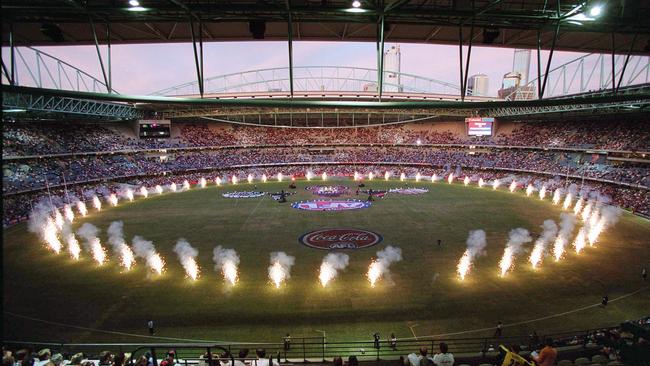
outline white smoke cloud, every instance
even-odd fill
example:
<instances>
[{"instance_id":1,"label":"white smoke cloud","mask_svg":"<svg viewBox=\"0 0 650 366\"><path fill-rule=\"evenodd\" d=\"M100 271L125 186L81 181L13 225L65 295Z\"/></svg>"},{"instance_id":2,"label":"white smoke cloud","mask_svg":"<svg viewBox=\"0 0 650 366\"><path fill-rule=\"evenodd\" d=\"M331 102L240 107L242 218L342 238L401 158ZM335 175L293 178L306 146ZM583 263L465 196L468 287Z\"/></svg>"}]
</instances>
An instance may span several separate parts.
<instances>
[{"instance_id":1,"label":"white smoke cloud","mask_svg":"<svg viewBox=\"0 0 650 366\"><path fill-rule=\"evenodd\" d=\"M186 272L187 276L194 280L198 278L200 271L196 258L198 255L198 250L190 245L184 238L180 238L175 245L173 250L177 254L180 261L182 265Z\"/></svg>"},{"instance_id":2,"label":"white smoke cloud","mask_svg":"<svg viewBox=\"0 0 650 366\"><path fill-rule=\"evenodd\" d=\"M390 269L391 264L402 260L402 253L401 248L395 247L389 245L384 249L377 252L377 259L372 262L368 271L367 275L372 287L380 278L384 277L389 284L393 284L391 276Z\"/></svg>"},{"instance_id":3,"label":"white smoke cloud","mask_svg":"<svg viewBox=\"0 0 650 366\"><path fill-rule=\"evenodd\" d=\"M576 222L576 215L569 213L561 213L560 218L560 226L557 237L554 243L553 252L556 261L560 260L565 252L565 248L569 241L571 235L574 229Z\"/></svg>"},{"instance_id":4,"label":"white smoke cloud","mask_svg":"<svg viewBox=\"0 0 650 366\"><path fill-rule=\"evenodd\" d=\"M238 267L240 263L240 259L235 249L225 248L220 245L214 248L213 253L214 270L221 273L226 281L233 285L238 281Z\"/></svg>"},{"instance_id":5,"label":"white smoke cloud","mask_svg":"<svg viewBox=\"0 0 650 366\"><path fill-rule=\"evenodd\" d=\"M484 230L474 230L470 231L466 242L467 248L460 260L457 266L457 273L462 281L469 272L476 257L486 255L486 250L485 250L487 243L486 238L486 234Z\"/></svg>"},{"instance_id":6,"label":"white smoke cloud","mask_svg":"<svg viewBox=\"0 0 650 366\"><path fill-rule=\"evenodd\" d=\"M123 227L123 221L113 221L109 226L107 232L109 236L108 242L112 246L115 253L120 257L122 266L129 270L133 265L135 261L134 254L133 252L126 242L124 238Z\"/></svg>"},{"instance_id":7,"label":"white smoke cloud","mask_svg":"<svg viewBox=\"0 0 650 366\"><path fill-rule=\"evenodd\" d=\"M348 266L349 262L349 255L342 253L328 253L324 258L320 268L319 277L321 284L325 287L329 282L337 277L339 271L344 270Z\"/></svg>"},{"instance_id":8,"label":"white smoke cloud","mask_svg":"<svg viewBox=\"0 0 650 366\"><path fill-rule=\"evenodd\" d=\"M276 287L279 288L282 283L290 278L292 276L290 274L291 268L295 263L295 257L288 255L284 252L272 252L270 255L270 265L268 268L269 277Z\"/></svg>"},{"instance_id":9,"label":"white smoke cloud","mask_svg":"<svg viewBox=\"0 0 650 366\"><path fill-rule=\"evenodd\" d=\"M85 241L83 243L85 248L91 253L94 259L98 264L102 265L106 260L106 250L102 247L100 239L98 238L99 230L97 227L89 223L85 223L77 230L77 234Z\"/></svg>"},{"instance_id":10,"label":"white smoke cloud","mask_svg":"<svg viewBox=\"0 0 650 366\"><path fill-rule=\"evenodd\" d=\"M509 233L509 239L505 246L504 253L501 260L499 264L501 276L504 276L514 265L514 261L517 255L523 251L523 245L528 242L533 241L528 230L523 228L512 229Z\"/></svg>"},{"instance_id":11,"label":"white smoke cloud","mask_svg":"<svg viewBox=\"0 0 650 366\"><path fill-rule=\"evenodd\" d=\"M133 251L137 257L145 259L147 266L154 271L159 274L163 273L165 263L161 256L157 252L154 245L151 241L146 240L140 236L135 235L132 241L133 245Z\"/></svg>"}]
</instances>

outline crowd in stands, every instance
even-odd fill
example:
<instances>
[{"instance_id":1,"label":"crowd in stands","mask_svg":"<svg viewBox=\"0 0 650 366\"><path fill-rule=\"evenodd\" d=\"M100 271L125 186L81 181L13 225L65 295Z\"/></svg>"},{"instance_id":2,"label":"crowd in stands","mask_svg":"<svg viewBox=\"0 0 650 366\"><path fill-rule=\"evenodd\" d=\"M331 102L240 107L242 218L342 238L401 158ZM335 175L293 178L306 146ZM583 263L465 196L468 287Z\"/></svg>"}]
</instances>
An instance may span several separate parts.
<instances>
[{"instance_id":1,"label":"crowd in stands","mask_svg":"<svg viewBox=\"0 0 650 366\"><path fill-rule=\"evenodd\" d=\"M574 122L556 121L550 122L546 121L542 123L524 123L510 134L501 136L496 139L497 143L513 146L537 146L560 147L593 148L612 150L633 150L646 151L650 150L650 143L648 127L646 121L637 121L627 122L624 127L610 121L582 121Z\"/></svg>"},{"instance_id":2,"label":"crowd in stands","mask_svg":"<svg viewBox=\"0 0 650 366\"><path fill-rule=\"evenodd\" d=\"M474 185L482 178L488 184L498 178L504 190L515 179L517 183L517 189L523 190L531 183L537 190L546 185L549 195L557 188L565 188L574 183L584 192L596 191L616 205L650 217L650 195L646 189L639 189L603 182L591 181L569 178L559 175L554 176L499 170L463 167L449 164L441 167L382 165L325 165L300 164L293 166L247 167L202 171L185 172L129 177L72 185L51 187L48 194L48 190L40 190L5 196L3 208L3 225L10 225L26 219L32 207L40 202L49 205L51 201L57 207L62 207L64 203L72 203L78 200L90 201L94 195L106 198L112 193L122 194L126 185L136 192L144 185L151 193L155 184L165 188L173 182L180 186L185 179L194 186L204 177L210 185L215 184L216 178L220 178L223 184L229 184L233 176L237 177L239 182L245 182L249 174L253 177L255 182L259 182L264 174L271 181L276 180L277 174L281 172L287 181L291 177L304 178L308 170L317 178L324 172L333 179L337 177L352 178L356 172L364 176L367 184L370 172L377 179L383 179L385 172L390 172L391 180L396 181L403 172L407 178L414 179L419 172L423 180L430 180L434 173L439 181L445 181L451 172L459 183L467 176Z\"/></svg>"},{"instance_id":3,"label":"crowd in stands","mask_svg":"<svg viewBox=\"0 0 650 366\"><path fill-rule=\"evenodd\" d=\"M467 168L485 168L518 169L562 175L568 174L589 178L598 178L648 187L650 183L650 166L625 164L615 165L605 163L596 165L588 161L588 155L553 151L513 149L487 149L470 153L466 148L456 147L439 148L421 147L337 147L327 152L313 151L304 147L285 148L274 147L270 148L249 148L197 150L164 153L138 153L76 156L7 160L3 164L3 194L43 188L50 186L108 178L195 170L221 169L241 165L330 162L353 163L389 163L424 164L439 167L461 166Z\"/></svg>"},{"instance_id":4,"label":"crowd in stands","mask_svg":"<svg viewBox=\"0 0 650 366\"><path fill-rule=\"evenodd\" d=\"M476 172L486 180L516 172L519 177L541 172L554 177L570 175L634 185L630 186L599 183L591 180L584 182L607 195L619 205L646 214L650 213L648 189L635 187L650 187L650 166L642 162L622 162L608 159L606 155L577 151L497 147L493 144L556 146L579 146L650 149L650 132L647 125L631 121L622 128L617 128L606 122L582 123L547 122L541 128L539 123L523 123L510 134L484 139L479 142L488 146L472 148L468 146L417 146L419 141L423 144L460 144L469 142L450 131L441 131L402 125L348 129L283 129L201 123L178 123L178 137L165 140L139 139L105 125L73 123L68 124L3 123L3 194L5 198L5 223L24 216L27 205L44 192L28 193L22 207L16 207L24 194L14 195L22 192L67 186L110 186L107 180L133 181L140 179L149 182L157 175L172 173L198 179L200 175L217 176L212 170L227 170L243 174L243 180L250 173L260 177L263 171L270 176L280 172L299 176L305 173L305 166L330 162L345 163L340 167L327 166L328 174L352 175L354 170L383 174L385 168L377 163L414 165L392 169L413 176L419 171L423 176L428 171L443 175L451 171ZM278 166L261 168L243 167L258 164L274 164ZM412 146L369 146L376 143L403 144ZM114 151L110 153L75 155L69 154L101 151ZM288 163L306 165L293 168L280 166ZM61 156L38 157L44 154L65 154ZM142 149L181 148L164 151ZM321 144L325 147L310 147L309 144ZM346 146L358 143L365 146ZM513 170L504 173L500 169Z\"/></svg>"},{"instance_id":5,"label":"crowd in stands","mask_svg":"<svg viewBox=\"0 0 650 366\"><path fill-rule=\"evenodd\" d=\"M266 145L345 144L455 144L505 145L547 148L552 147L591 148L617 150L650 151L650 128L646 122L626 121L624 125L610 122L594 121L574 122L521 123L510 133L499 133L494 137L470 138L448 130L443 131L424 128L417 129L404 125L358 128L321 128L315 129L258 127L201 123L177 123L179 133L172 139L138 139L132 134L119 133L108 125L72 123L3 123L3 157L142 149Z\"/></svg>"},{"instance_id":6,"label":"crowd in stands","mask_svg":"<svg viewBox=\"0 0 650 366\"><path fill-rule=\"evenodd\" d=\"M578 366L594 365L603 366L646 366L650 357L650 316L632 321L627 321L616 327L592 330L584 333L541 339L534 331L527 339L520 337L501 339L500 336L492 339L495 343L482 351L481 364L498 366L527 363L539 366L551 366L555 365ZM202 366L268 366L272 363L282 365L281 353L268 354L264 348L257 348L255 354L251 354L248 348L242 347L236 355L230 351L205 353L181 359L173 348L155 360L153 354L149 352L137 355L104 351L94 355L87 355L83 353L70 353L44 348L37 351L31 347L12 349L3 346L3 366L143 366L178 366L182 364ZM457 364L470 364L473 356L454 355L445 341L437 343L440 352L430 356L427 346L421 346L419 350L400 357L400 366L453 366ZM404 350L396 337L392 334L389 340L391 351L398 352ZM347 366L359 366L359 361L356 355L350 355L347 361ZM334 366L341 366L345 364L342 358L337 356L332 361ZM375 337L375 348L379 347L378 341ZM566 358L571 355L575 360ZM497 357L491 356L498 352ZM285 341L285 353L287 348Z\"/></svg>"}]
</instances>

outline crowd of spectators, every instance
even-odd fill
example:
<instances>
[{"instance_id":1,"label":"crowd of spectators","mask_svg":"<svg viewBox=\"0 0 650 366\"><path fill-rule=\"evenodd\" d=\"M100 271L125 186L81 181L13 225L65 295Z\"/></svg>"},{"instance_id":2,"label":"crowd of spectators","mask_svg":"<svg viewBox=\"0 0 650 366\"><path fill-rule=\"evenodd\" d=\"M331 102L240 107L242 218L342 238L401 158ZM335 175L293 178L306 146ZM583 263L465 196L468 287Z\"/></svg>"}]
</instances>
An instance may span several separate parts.
<instances>
[{"instance_id":1,"label":"crowd of spectators","mask_svg":"<svg viewBox=\"0 0 650 366\"><path fill-rule=\"evenodd\" d=\"M89 201L95 195L106 198L112 193L122 194L127 186L137 193L142 186L147 187L151 193L156 185L164 187L174 182L180 187L184 179L194 186L201 178L205 178L209 184L215 184L217 176L221 179L222 184L230 184L233 176L237 177L239 182L246 182L248 175L252 176L255 182L259 182L264 174L270 180L275 180L279 172L286 178L304 178L308 170L316 177L320 177L323 172L333 179L337 177L352 178L356 172L368 180L369 172L377 179L383 179L385 173L389 172L392 180L398 179L403 172L408 179L414 179L419 172L422 180L430 180L434 174L438 181L446 180L451 172L458 182L462 182L466 176L470 178L471 184L476 184L482 178L487 185L496 179L500 180L502 187L507 187L514 179L517 183L517 188L521 190L531 184L538 190L545 185L549 193L558 188L565 188L574 183L583 191L598 191L601 196L609 198L613 204L650 217L650 195L646 189L638 189L605 182L590 181L570 178L560 175L551 176L531 173L496 170L492 168L472 168L449 164L437 167L427 166L380 165L376 164L360 165L352 163L337 165L310 164L284 165L261 167L248 167L217 169L202 171L182 171L174 173L162 173L112 179L105 182L100 180L93 182L72 185L52 187L48 190L40 190L4 196L3 223L7 226L26 219L32 207L40 202L49 205L50 201L57 207L62 207L64 203L71 203L79 199Z\"/></svg>"},{"instance_id":2,"label":"crowd of spectators","mask_svg":"<svg viewBox=\"0 0 650 366\"><path fill-rule=\"evenodd\" d=\"M134 134L120 133L108 125L75 123L3 123L3 157L143 149L268 145L345 144L464 144L524 146L545 148L550 147L595 148L601 149L650 151L650 128L646 122L627 121L623 123L616 123L600 121L522 123L510 133L500 133L493 137L469 138L456 131L433 129L425 125L393 125L378 127L352 128L286 128L258 127L209 123L177 123L178 131L171 139L137 139Z\"/></svg>"},{"instance_id":3,"label":"crowd of spectators","mask_svg":"<svg viewBox=\"0 0 650 366\"><path fill-rule=\"evenodd\" d=\"M616 327L597 329L582 333L574 333L552 338L547 337L542 341L535 331L527 337L519 337L509 338L506 343L498 338L493 339L497 343L485 347L482 351L485 365L485 352L501 351L492 364L499 366L508 364L502 350L514 353L516 357L522 360L531 359L539 366L561 364L567 360L565 350L573 357L576 365L586 365L590 362L578 362L581 358L585 361L590 361L586 357L592 356L592 363L602 365L618 365L645 366L650 358L650 317L646 316L640 319L625 322ZM257 348L254 355L246 348L241 348L236 355L227 350L221 353L214 352L191 356L181 359L174 348L160 355L161 359L154 359L154 354L150 352L137 355L119 352L103 351L98 354L70 353L61 350L45 348L39 350L29 347L12 349L3 347L3 366L124 366L128 365L143 366L152 366L156 364L163 366L195 365L202 366L268 366L272 363L282 365L280 354L268 354L264 348ZM445 341L438 342L439 352L430 356L428 348L421 346L419 351L400 357L402 366L451 366L470 363L468 355L454 355ZM351 355L348 360L348 366L359 366L359 361L356 355ZM344 366L342 357L333 357L333 365ZM393 334L391 340L391 350L397 351L398 343ZM549 362L542 361L545 352L552 353ZM569 359L571 365L573 360Z\"/></svg>"},{"instance_id":4,"label":"crowd of spectators","mask_svg":"<svg viewBox=\"0 0 650 366\"><path fill-rule=\"evenodd\" d=\"M341 163L388 163L423 164L439 167L461 166L468 168L487 168L518 169L562 175L568 174L645 186L650 186L650 167L626 163L615 165L605 162L597 165L591 162L586 154L555 151L492 148L473 151L460 147L337 147L326 151L314 150L304 147L294 147L244 148L171 151L167 153L126 153L5 160L3 167L3 194L43 188L56 185L127 176L158 174L164 172L180 172L186 170L196 170L221 169L235 166L265 164L339 162Z\"/></svg>"},{"instance_id":5,"label":"crowd of spectators","mask_svg":"<svg viewBox=\"0 0 650 366\"><path fill-rule=\"evenodd\" d=\"M322 163L341 163L340 167L327 166L328 174L352 175L354 170L384 174L380 163L412 166L393 169L411 176L417 174L477 171L484 180L501 176L500 169L516 171L519 176L543 173L553 176L572 176L629 184L640 188L587 181L620 205L648 215L648 190L641 187L650 187L650 167L642 162L624 162L584 151L553 150L530 148L502 148L494 144L523 145L650 149L650 134L647 124L631 121L622 128L607 122L579 123L523 123L511 133L481 140L482 147L458 146L417 146L421 144L469 144L467 140L450 131L427 129L425 125L395 125L369 128L319 129L289 129L228 125L213 123L178 123L175 138L165 140L139 139L106 125L78 123L3 123L3 193L7 204L4 210L10 221L23 217L32 198L23 199L23 207L16 207L22 196L37 197L44 192L24 193L52 188L55 192L60 186L97 186L110 187L110 180L150 180L162 174L193 177L216 175L223 171L261 176L262 172L270 176L280 171L286 174L303 175L306 166ZM273 164L277 167L254 168L250 165ZM304 165L295 168L279 167L288 163ZM103 151L112 153L69 154ZM41 156L46 154L64 154L60 156ZM181 148L163 151L159 148Z\"/></svg>"}]
</instances>

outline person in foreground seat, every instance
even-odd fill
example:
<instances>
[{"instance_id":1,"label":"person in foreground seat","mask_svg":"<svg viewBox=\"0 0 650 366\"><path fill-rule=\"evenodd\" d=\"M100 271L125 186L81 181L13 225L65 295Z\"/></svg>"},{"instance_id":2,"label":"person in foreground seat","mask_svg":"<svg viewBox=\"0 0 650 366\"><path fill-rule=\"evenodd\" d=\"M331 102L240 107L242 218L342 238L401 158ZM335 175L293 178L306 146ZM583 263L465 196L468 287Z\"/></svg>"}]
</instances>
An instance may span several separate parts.
<instances>
[{"instance_id":1,"label":"person in foreground seat","mask_svg":"<svg viewBox=\"0 0 650 366\"><path fill-rule=\"evenodd\" d=\"M558 352L553 346L555 344L551 338L547 338L545 343L545 347L541 351L538 356L532 356L532 360L539 366L553 366L557 358Z\"/></svg>"},{"instance_id":2,"label":"person in foreground seat","mask_svg":"<svg viewBox=\"0 0 650 366\"><path fill-rule=\"evenodd\" d=\"M448 352L448 345L442 341L439 345L440 353L433 356L433 361L436 366L453 366L454 362L454 358L453 354Z\"/></svg>"}]
</instances>

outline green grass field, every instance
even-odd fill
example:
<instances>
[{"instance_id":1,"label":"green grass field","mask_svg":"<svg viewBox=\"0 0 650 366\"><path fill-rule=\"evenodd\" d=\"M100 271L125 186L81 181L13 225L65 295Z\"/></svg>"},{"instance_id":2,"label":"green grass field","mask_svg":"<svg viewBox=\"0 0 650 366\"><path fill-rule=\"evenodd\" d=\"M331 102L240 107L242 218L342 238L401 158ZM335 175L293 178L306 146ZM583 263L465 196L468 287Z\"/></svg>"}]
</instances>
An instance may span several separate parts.
<instances>
[{"instance_id":1,"label":"green grass field","mask_svg":"<svg viewBox=\"0 0 650 366\"><path fill-rule=\"evenodd\" d=\"M517 258L515 270L501 279L497 268L510 228L527 227L536 239L543 219L559 220L561 209L550 202L507 191L436 183L410 184L431 189L424 195L409 196L393 194L378 200L368 209L340 212L304 212L274 201L269 197L246 199L228 199L220 196L225 191L253 189L248 185L213 187L151 197L89 214L84 220L102 228L101 238L106 247L106 229L113 220L123 220L127 240L138 234L153 242L168 264L163 276L150 276L141 259L133 270L124 274L115 260L98 268L85 251L80 262L50 252L21 224L3 231L4 312L77 326L146 335L146 320L155 319L158 336L211 340L278 342L287 331L294 336L320 336L316 330L326 331L329 341L367 339L376 331L384 335L394 332L399 337L437 335L494 326L499 320L507 325L561 313L597 303L606 292L611 300L648 286L640 279L640 269L650 264L650 222L626 213L617 225L605 232L596 248L587 248L578 256L571 251L561 263L547 258L539 271L530 270L526 254ZM296 240L305 232L326 227L351 227L375 231L384 237L382 244L350 252L350 266L325 289L318 284L317 272L326 251L309 248ZM608 325L650 314L650 293L647 289L611 303L607 308L594 307L545 320L505 327L506 334L521 334L576 330ZM4 339L89 342L106 341L143 341L129 336L100 333L29 320L4 313ZM382 281L372 289L364 275L375 253L389 244L402 248L404 259L391 267L394 286ZM487 233L487 256L478 259L471 274L463 283L456 278L455 267L465 248L469 229L484 229ZM241 257L240 282L230 291L212 265L212 250L217 244L236 249ZM297 258L289 281L279 291L268 283L269 252L281 250ZM181 236L198 248L202 277L194 283L187 279L172 247ZM298 182L297 195L288 197L290 201L316 198L304 189L308 182ZM374 189L403 186L400 182L371 182ZM266 191L278 191L288 183L268 183L259 186ZM482 336L489 332L472 332L464 336ZM436 239L442 239L442 247L437 247ZM342 181L351 188L353 181Z\"/></svg>"}]
</instances>

